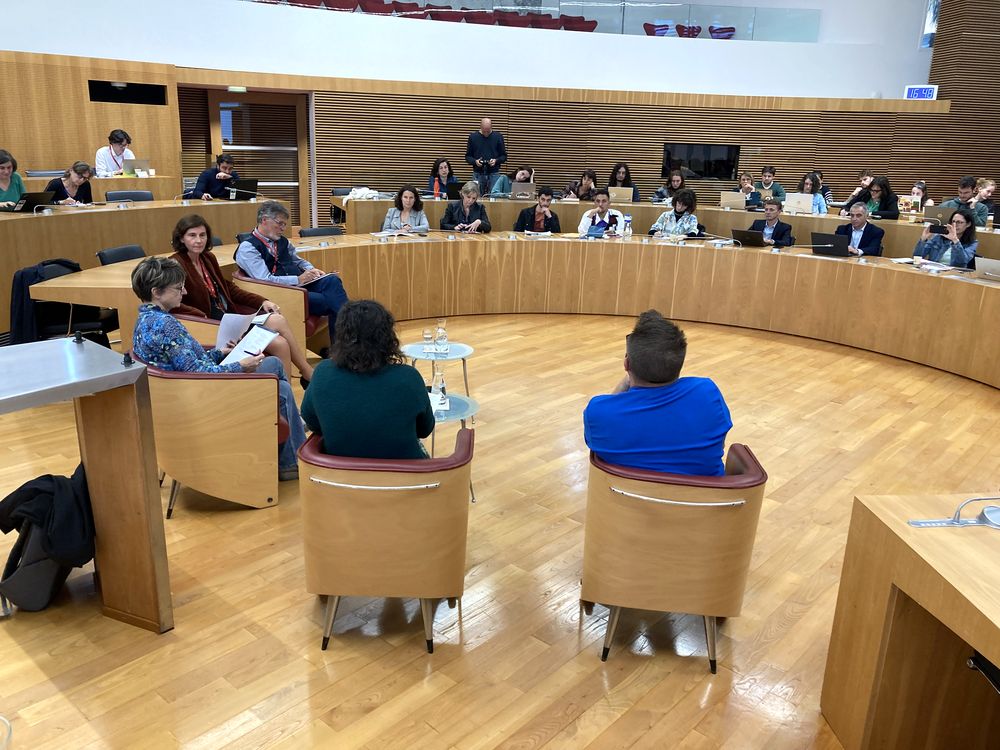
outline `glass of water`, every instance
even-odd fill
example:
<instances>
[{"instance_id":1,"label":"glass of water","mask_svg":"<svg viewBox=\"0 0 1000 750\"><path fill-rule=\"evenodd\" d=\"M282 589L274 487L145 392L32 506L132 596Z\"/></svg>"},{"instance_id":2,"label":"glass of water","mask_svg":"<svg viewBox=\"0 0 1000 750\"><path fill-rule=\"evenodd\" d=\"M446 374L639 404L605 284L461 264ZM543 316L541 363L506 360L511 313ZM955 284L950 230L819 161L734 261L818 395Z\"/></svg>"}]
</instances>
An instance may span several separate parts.
<instances>
[{"instance_id":1,"label":"glass of water","mask_svg":"<svg viewBox=\"0 0 1000 750\"><path fill-rule=\"evenodd\" d=\"M446 354L449 352L450 348L448 341L448 334L444 324L444 319L439 320L439 325L436 330L435 343L437 353Z\"/></svg>"},{"instance_id":2,"label":"glass of water","mask_svg":"<svg viewBox=\"0 0 1000 750\"><path fill-rule=\"evenodd\" d=\"M422 336L424 347L423 351L426 352L431 351L434 339L434 330L428 327L427 327L422 330Z\"/></svg>"}]
</instances>

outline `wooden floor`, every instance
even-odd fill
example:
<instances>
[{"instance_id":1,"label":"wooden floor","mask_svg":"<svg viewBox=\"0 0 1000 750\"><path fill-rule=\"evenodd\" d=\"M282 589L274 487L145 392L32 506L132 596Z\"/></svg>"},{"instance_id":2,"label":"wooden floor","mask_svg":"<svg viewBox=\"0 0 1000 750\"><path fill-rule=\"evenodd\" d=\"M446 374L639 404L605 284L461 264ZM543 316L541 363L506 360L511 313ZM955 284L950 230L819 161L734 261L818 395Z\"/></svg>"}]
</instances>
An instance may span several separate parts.
<instances>
[{"instance_id":1,"label":"wooden floor","mask_svg":"<svg viewBox=\"0 0 1000 750\"><path fill-rule=\"evenodd\" d=\"M618 381L628 319L591 316L483 316L449 320L450 338L476 347L469 369L473 394L481 403L473 474L478 502L471 511L468 573L461 611L437 607L435 654L426 655L417 602L350 599L342 604L329 651L320 652L320 603L304 591L298 486L286 482L277 509L247 510L186 491L166 528L177 629L161 637L100 617L89 574L78 571L55 606L43 613L20 613L0 624L0 712L15 723L14 748L353 748L839 748L817 708L852 497L857 493L996 492L1000 465L1000 395L997 390L917 365L833 345L751 331L688 323L688 374L714 377L728 400L735 425L729 440L750 443L770 475L742 617L726 621L720 631L718 676L709 674L700 618L627 611L607 664L598 661L607 610L583 618L578 608L587 466L580 414L589 397ZM42 472L69 473L78 461L71 407L60 405L0 418L0 494ZM402 340L418 340L422 323L401 324ZM452 367L449 384L460 389L461 369ZM0 537L0 557L5 557L14 539ZM451 445L452 430L438 439L438 448Z\"/></svg>"}]
</instances>

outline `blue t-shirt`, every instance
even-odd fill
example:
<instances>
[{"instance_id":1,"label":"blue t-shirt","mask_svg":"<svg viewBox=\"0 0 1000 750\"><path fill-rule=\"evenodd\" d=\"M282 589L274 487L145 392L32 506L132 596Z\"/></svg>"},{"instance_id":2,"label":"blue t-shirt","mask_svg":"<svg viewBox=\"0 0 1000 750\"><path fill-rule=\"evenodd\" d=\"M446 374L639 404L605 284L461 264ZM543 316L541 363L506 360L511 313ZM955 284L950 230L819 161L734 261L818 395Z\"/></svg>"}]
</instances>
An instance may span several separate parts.
<instances>
[{"instance_id":1,"label":"blue t-shirt","mask_svg":"<svg viewBox=\"0 0 1000 750\"><path fill-rule=\"evenodd\" d=\"M712 380L706 378L684 377L668 385L657 387L639 387L617 394L594 396L584 411L584 434L587 445L602 459L613 464L660 472L705 476L720 476L724 474L723 458L725 438L732 425L730 413L721 392Z\"/></svg>"}]
</instances>

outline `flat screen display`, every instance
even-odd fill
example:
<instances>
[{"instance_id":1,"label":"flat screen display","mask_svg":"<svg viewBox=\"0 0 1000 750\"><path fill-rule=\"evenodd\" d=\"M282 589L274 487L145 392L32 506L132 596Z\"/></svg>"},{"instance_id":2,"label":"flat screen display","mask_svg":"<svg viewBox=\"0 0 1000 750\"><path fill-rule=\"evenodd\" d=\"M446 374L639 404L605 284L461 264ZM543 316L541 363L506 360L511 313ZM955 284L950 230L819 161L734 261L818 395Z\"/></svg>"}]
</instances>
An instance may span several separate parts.
<instances>
[{"instance_id":1,"label":"flat screen display","mask_svg":"<svg viewBox=\"0 0 1000 750\"><path fill-rule=\"evenodd\" d=\"M686 179L709 179L732 180L737 178L740 147L736 145L669 143L665 143L663 149L663 157L661 175L666 180L672 170L680 170Z\"/></svg>"}]
</instances>

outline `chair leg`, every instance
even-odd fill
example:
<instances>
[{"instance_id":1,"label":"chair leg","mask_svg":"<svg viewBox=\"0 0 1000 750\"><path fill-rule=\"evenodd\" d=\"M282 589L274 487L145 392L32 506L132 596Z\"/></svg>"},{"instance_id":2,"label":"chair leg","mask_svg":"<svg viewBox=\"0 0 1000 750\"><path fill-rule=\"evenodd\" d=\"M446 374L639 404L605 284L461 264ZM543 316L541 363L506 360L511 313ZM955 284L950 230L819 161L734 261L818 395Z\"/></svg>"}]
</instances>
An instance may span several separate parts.
<instances>
[{"instance_id":1,"label":"chair leg","mask_svg":"<svg viewBox=\"0 0 1000 750\"><path fill-rule=\"evenodd\" d=\"M716 644L717 634L717 618L713 616L703 616L706 634L707 646L711 674L717 674Z\"/></svg>"},{"instance_id":2,"label":"chair leg","mask_svg":"<svg viewBox=\"0 0 1000 750\"><path fill-rule=\"evenodd\" d=\"M339 604L340 596L327 595L327 600L324 618L324 626L321 650L327 650L329 641L332 634L333 626Z\"/></svg>"},{"instance_id":3,"label":"chair leg","mask_svg":"<svg viewBox=\"0 0 1000 750\"><path fill-rule=\"evenodd\" d=\"M434 600L430 599L420 599L420 603L426 642L427 652L432 654L434 649L433 642L433 604Z\"/></svg>"},{"instance_id":4,"label":"chair leg","mask_svg":"<svg viewBox=\"0 0 1000 750\"><path fill-rule=\"evenodd\" d=\"M594 602L587 601L580 599L580 605L585 615L589 616L593 614L594 606Z\"/></svg>"},{"instance_id":5,"label":"chair leg","mask_svg":"<svg viewBox=\"0 0 1000 750\"><path fill-rule=\"evenodd\" d=\"M610 609L608 622L601 659L603 661L607 661L610 649L618 624L621 612L621 607L613 606Z\"/></svg>"},{"instance_id":6,"label":"chair leg","mask_svg":"<svg viewBox=\"0 0 1000 750\"><path fill-rule=\"evenodd\" d=\"M171 518L179 492L181 485L176 479L172 479L170 494L166 516L167 520Z\"/></svg>"},{"instance_id":7,"label":"chair leg","mask_svg":"<svg viewBox=\"0 0 1000 750\"><path fill-rule=\"evenodd\" d=\"M164 473L166 472L161 470L159 474L159 486L162 487L166 474Z\"/></svg>"},{"instance_id":8,"label":"chair leg","mask_svg":"<svg viewBox=\"0 0 1000 750\"><path fill-rule=\"evenodd\" d=\"M458 598L454 597L448 597L447 600L448 607L453 610L457 606L458 602Z\"/></svg>"}]
</instances>

